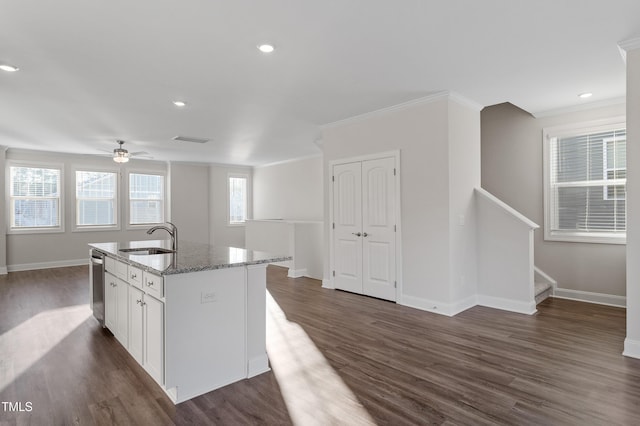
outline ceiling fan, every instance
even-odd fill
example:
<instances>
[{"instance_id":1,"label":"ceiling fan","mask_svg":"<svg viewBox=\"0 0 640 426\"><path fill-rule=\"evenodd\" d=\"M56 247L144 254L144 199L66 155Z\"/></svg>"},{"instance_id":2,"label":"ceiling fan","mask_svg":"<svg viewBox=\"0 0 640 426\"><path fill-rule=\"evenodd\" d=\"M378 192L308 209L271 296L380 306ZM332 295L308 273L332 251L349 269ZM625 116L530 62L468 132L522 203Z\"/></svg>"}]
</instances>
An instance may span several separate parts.
<instances>
[{"instance_id":1,"label":"ceiling fan","mask_svg":"<svg viewBox=\"0 0 640 426\"><path fill-rule=\"evenodd\" d=\"M116 140L120 147L114 149L112 156L113 160L118 163L124 163L128 162L131 157L141 157L152 158L148 153L144 151L134 152L130 152L123 147L125 141L121 140Z\"/></svg>"}]
</instances>

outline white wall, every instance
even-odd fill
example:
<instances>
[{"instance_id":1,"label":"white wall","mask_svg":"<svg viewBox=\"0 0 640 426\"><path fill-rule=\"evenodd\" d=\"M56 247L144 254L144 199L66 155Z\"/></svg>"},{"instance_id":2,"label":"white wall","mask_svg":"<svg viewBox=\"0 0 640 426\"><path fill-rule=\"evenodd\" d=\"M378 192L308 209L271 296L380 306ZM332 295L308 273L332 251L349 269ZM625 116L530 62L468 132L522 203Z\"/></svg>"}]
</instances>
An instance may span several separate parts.
<instances>
[{"instance_id":1,"label":"white wall","mask_svg":"<svg viewBox=\"0 0 640 426\"><path fill-rule=\"evenodd\" d=\"M533 232L538 226L496 199L483 189L478 189L475 196L477 227L478 304L528 314L535 313L533 255Z\"/></svg>"},{"instance_id":2,"label":"white wall","mask_svg":"<svg viewBox=\"0 0 640 426\"><path fill-rule=\"evenodd\" d=\"M120 190L120 217L121 229L117 231L73 231L75 202L75 168L95 167L101 169L148 171L166 171L166 164L152 161L133 160L120 167L108 157L104 157L32 151L14 150L8 149L7 160L13 160L63 164L63 191L64 233L10 234L6 236L7 267L11 270L30 269L87 263L88 259L88 243L99 242L156 239L167 238L159 235L147 236L145 229L135 230L127 230L123 224L126 219L124 212L124 193L126 186L121 181ZM4 222L6 219L6 201L2 196ZM122 174L121 179L126 178L126 174Z\"/></svg>"},{"instance_id":3,"label":"white wall","mask_svg":"<svg viewBox=\"0 0 640 426\"><path fill-rule=\"evenodd\" d=\"M625 355L640 358L640 205L640 47L627 52L627 167L628 171L627 182L627 263L626 267L627 279L627 334L625 342Z\"/></svg>"},{"instance_id":4,"label":"white wall","mask_svg":"<svg viewBox=\"0 0 640 426\"><path fill-rule=\"evenodd\" d=\"M209 244L209 233L210 222L214 222L209 213L209 166L205 164L172 163L168 166L170 170L171 220L179 229L179 240L185 240Z\"/></svg>"},{"instance_id":5,"label":"white wall","mask_svg":"<svg viewBox=\"0 0 640 426\"><path fill-rule=\"evenodd\" d=\"M449 208L450 258L449 273L451 281L450 301L459 301L475 296L477 291L476 232L475 204L474 189L480 186L480 115L477 110L471 109L456 102L449 102L449 153L448 157L449 169Z\"/></svg>"},{"instance_id":6,"label":"white wall","mask_svg":"<svg viewBox=\"0 0 640 426\"><path fill-rule=\"evenodd\" d=\"M440 305L450 307L452 297L467 294L476 283L475 266L469 266L462 285L451 289L453 266L463 264L465 256L473 265L474 229L472 223L467 230L456 232L456 238L450 238L452 218L457 222L460 215L471 215L474 186L479 186L479 132L479 111L468 112L464 106L449 106L452 101L448 96L437 96L430 99L334 124L323 129L324 168L328 171L329 163L336 160L399 149L401 153L402 254L403 264L402 303L438 311ZM329 207L330 183L324 179L325 219L330 217ZM325 255L325 277L329 277L328 266L329 253L327 248ZM330 240L328 219L325 225L325 240ZM452 173L466 174L454 178L450 193ZM458 160L463 164L458 168L449 170ZM452 139L451 147L449 143L450 132Z\"/></svg>"},{"instance_id":7,"label":"white wall","mask_svg":"<svg viewBox=\"0 0 640 426\"><path fill-rule=\"evenodd\" d=\"M211 165L209 168L209 209L211 221L209 227L209 243L213 245L236 247L245 247L245 229L244 225L228 225L228 177L230 173L239 174L244 174L248 176L248 195L252 194L252 169L248 167L220 165ZM251 196L249 196L248 216L252 219L252 207Z\"/></svg>"},{"instance_id":8,"label":"white wall","mask_svg":"<svg viewBox=\"0 0 640 426\"><path fill-rule=\"evenodd\" d=\"M321 220L323 215L323 167L322 156L254 168L253 173L253 219L283 219L306 220Z\"/></svg>"},{"instance_id":9,"label":"white wall","mask_svg":"<svg viewBox=\"0 0 640 426\"><path fill-rule=\"evenodd\" d=\"M510 104L501 104L485 108L481 114L482 138L481 149L482 187L541 226L544 227L543 194L543 178L542 129L546 127L625 115L624 105L593 109L536 119L528 113ZM544 241L544 233L542 228L534 232L535 264L558 282L560 288L621 296L625 296L625 246L603 244Z\"/></svg>"}]
</instances>

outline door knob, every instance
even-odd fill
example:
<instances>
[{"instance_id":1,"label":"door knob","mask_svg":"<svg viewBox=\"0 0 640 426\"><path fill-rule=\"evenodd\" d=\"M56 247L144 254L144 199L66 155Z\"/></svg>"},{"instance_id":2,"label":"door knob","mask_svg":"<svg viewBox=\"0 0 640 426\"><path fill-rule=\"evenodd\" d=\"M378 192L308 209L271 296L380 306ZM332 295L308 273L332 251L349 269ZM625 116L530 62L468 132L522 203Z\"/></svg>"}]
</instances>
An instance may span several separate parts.
<instances>
[{"instance_id":1,"label":"door knob","mask_svg":"<svg viewBox=\"0 0 640 426\"><path fill-rule=\"evenodd\" d=\"M362 234L359 232L355 233L351 233L354 235L358 237L360 237Z\"/></svg>"}]
</instances>

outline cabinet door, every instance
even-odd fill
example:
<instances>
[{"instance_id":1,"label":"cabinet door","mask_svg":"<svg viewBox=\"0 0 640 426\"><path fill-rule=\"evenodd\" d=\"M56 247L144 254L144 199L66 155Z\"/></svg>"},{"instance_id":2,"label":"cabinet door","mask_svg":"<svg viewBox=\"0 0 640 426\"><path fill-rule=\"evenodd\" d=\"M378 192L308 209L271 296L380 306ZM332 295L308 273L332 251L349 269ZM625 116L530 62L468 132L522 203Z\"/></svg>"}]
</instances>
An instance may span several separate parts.
<instances>
[{"instance_id":1,"label":"cabinet door","mask_svg":"<svg viewBox=\"0 0 640 426\"><path fill-rule=\"evenodd\" d=\"M105 273L105 325L114 335L116 330L117 316L117 280L115 276L109 273Z\"/></svg>"},{"instance_id":2,"label":"cabinet door","mask_svg":"<svg viewBox=\"0 0 640 426\"><path fill-rule=\"evenodd\" d=\"M142 364L143 360L143 310L144 296L143 292L134 287L130 287L128 303L129 309L129 344L128 349L131 355L135 358L138 363Z\"/></svg>"},{"instance_id":3,"label":"cabinet door","mask_svg":"<svg viewBox=\"0 0 640 426\"><path fill-rule=\"evenodd\" d=\"M116 278L116 321L114 334L116 337L124 347L128 347L128 311L127 307L128 301L128 289L129 285L124 281Z\"/></svg>"},{"instance_id":4,"label":"cabinet door","mask_svg":"<svg viewBox=\"0 0 640 426\"><path fill-rule=\"evenodd\" d=\"M161 385L164 383L164 303L146 294L144 297L144 360L144 366L148 373Z\"/></svg>"}]
</instances>

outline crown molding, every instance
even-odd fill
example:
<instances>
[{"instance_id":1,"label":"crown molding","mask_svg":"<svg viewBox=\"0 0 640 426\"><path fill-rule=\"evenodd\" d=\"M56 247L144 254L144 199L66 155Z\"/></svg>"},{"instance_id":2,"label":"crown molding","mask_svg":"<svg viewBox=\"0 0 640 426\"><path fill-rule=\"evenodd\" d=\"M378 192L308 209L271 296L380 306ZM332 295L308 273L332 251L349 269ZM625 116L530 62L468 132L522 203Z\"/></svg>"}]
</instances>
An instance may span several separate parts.
<instances>
[{"instance_id":1,"label":"crown molding","mask_svg":"<svg viewBox=\"0 0 640 426\"><path fill-rule=\"evenodd\" d=\"M626 56L629 51L640 49L640 37L636 37L629 39L625 40L618 43L618 48L622 57L624 62L626 63Z\"/></svg>"},{"instance_id":2,"label":"crown molding","mask_svg":"<svg viewBox=\"0 0 640 426\"><path fill-rule=\"evenodd\" d=\"M541 118L560 115L570 113L583 111L617 105L626 105L626 97L618 97L620 98L615 98L592 102L574 105L555 109L535 112L532 112L531 115L536 118Z\"/></svg>"},{"instance_id":3,"label":"crown molding","mask_svg":"<svg viewBox=\"0 0 640 426\"><path fill-rule=\"evenodd\" d=\"M400 111L409 108L432 103L447 99L480 112L484 106L461 95L455 92L449 91L440 91L429 95L402 103L358 115L333 122L321 125L319 129L323 130L341 126L346 124L358 122L374 117L392 112Z\"/></svg>"},{"instance_id":4,"label":"crown molding","mask_svg":"<svg viewBox=\"0 0 640 426\"><path fill-rule=\"evenodd\" d=\"M456 92L448 91L449 99L463 106L465 106L479 112L484 108L484 105L463 96Z\"/></svg>"},{"instance_id":5,"label":"crown molding","mask_svg":"<svg viewBox=\"0 0 640 426\"><path fill-rule=\"evenodd\" d=\"M324 155L321 153L316 153L318 154L314 154L306 156L298 157L280 161L264 164L253 166L253 169L259 169L268 167L301 161L322 157Z\"/></svg>"}]
</instances>

